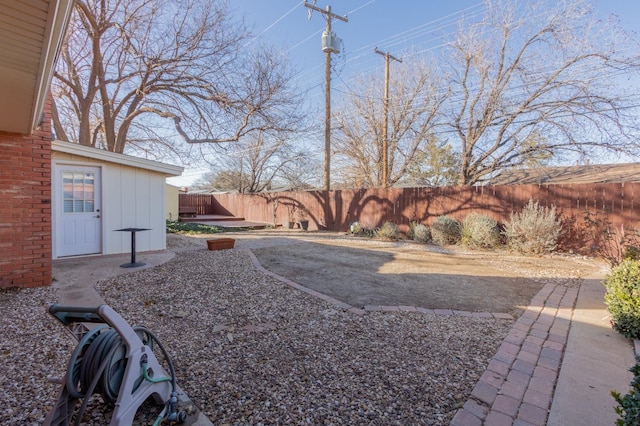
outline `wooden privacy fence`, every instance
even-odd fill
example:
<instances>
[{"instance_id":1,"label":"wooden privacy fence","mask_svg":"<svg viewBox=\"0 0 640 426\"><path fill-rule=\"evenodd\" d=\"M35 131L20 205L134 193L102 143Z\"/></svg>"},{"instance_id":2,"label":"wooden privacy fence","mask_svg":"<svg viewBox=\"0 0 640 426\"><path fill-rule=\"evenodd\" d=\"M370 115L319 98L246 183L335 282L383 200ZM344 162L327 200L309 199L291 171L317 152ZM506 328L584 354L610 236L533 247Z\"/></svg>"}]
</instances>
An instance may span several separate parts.
<instances>
[{"instance_id":1,"label":"wooden privacy fence","mask_svg":"<svg viewBox=\"0 0 640 426\"><path fill-rule=\"evenodd\" d=\"M407 232L410 222L417 221L430 225L437 216L446 215L462 220L471 212L486 214L503 223L509 220L511 213L520 211L530 200L538 201L541 206L555 206L558 214L565 218L574 218L576 223L581 223L586 211L595 212L605 212L612 225L637 228L640 221L640 183L606 183L600 184L513 185L495 186L401 188L291 192L247 194L180 194L180 206L197 206L198 214L227 214L243 217L247 220L281 225L286 223L294 209L305 208L309 211L310 229L322 229L334 231L347 231L352 222L357 221L368 227L374 228L388 221L397 224L402 232Z\"/></svg>"},{"instance_id":2,"label":"wooden privacy fence","mask_svg":"<svg viewBox=\"0 0 640 426\"><path fill-rule=\"evenodd\" d=\"M211 194L179 194L179 211L185 211L195 209L195 215L209 215L216 214L214 211L214 206Z\"/></svg>"}]
</instances>

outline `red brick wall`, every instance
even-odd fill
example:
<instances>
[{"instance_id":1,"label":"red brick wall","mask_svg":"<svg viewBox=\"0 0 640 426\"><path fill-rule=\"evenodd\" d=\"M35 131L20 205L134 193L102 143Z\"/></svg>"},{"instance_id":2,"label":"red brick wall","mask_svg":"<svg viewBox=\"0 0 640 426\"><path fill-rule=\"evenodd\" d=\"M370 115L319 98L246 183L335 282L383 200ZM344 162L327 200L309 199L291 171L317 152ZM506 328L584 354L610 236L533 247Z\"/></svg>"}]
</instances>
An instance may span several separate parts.
<instances>
[{"instance_id":1,"label":"red brick wall","mask_svg":"<svg viewBox=\"0 0 640 426\"><path fill-rule=\"evenodd\" d=\"M51 197L51 148L50 105L48 101L45 107L45 119L41 127L31 135L0 132L0 288L13 287L30 287L51 285L52 252Z\"/></svg>"}]
</instances>

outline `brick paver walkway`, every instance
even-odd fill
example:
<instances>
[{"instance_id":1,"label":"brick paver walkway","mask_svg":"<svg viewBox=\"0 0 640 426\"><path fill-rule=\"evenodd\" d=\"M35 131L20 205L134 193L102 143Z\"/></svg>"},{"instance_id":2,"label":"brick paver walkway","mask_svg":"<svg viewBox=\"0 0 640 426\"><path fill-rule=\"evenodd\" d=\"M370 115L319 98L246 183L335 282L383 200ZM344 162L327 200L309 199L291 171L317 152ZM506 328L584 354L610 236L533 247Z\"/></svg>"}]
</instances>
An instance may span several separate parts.
<instances>
[{"instance_id":1,"label":"brick paver walkway","mask_svg":"<svg viewBox=\"0 0 640 426\"><path fill-rule=\"evenodd\" d=\"M530 305L523 314L515 323L473 390L470 398L454 417L451 426L495 426L510 425L518 426L545 425L550 407L566 344L573 310L578 294L578 288L570 288L546 284L532 300Z\"/></svg>"}]
</instances>

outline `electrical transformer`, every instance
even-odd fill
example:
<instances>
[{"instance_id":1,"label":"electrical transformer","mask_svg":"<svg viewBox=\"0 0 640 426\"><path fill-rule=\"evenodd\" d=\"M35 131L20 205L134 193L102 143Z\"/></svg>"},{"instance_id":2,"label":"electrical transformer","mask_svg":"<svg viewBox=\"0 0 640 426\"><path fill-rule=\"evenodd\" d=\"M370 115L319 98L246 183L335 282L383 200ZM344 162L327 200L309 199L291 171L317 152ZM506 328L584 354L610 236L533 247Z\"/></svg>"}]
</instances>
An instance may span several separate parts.
<instances>
[{"instance_id":1,"label":"electrical transformer","mask_svg":"<svg viewBox=\"0 0 640 426\"><path fill-rule=\"evenodd\" d=\"M340 52L340 48L342 41L334 32L323 31L321 41L322 45L322 49L325 53L327 52L339 54Z\"/></svg>"}]
</instances>

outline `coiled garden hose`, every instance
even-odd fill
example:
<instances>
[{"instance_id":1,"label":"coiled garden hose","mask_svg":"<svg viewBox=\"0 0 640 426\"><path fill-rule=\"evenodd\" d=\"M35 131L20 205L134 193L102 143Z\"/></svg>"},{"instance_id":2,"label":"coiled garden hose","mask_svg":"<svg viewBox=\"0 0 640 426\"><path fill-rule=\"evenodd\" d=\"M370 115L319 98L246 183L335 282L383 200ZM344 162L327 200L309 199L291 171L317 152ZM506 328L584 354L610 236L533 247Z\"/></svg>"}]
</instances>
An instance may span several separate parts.
<instances>
[{"instance_id":1,"label":"coiled garden hose","mask_svg":"<svg viewBox=\"0 0 640 426\"><path fill-rule=\"evenodd\" d=\"M87 388L86 396L87 395L89 396L93 394L94 390L101 378L101 374L106 368L111 358L116 352L120 348L117 346L113 346L109 352L106 355L96 371L94 376L91 382ZM80 423L85 411L90 398L84 397L80 408L76 417L75 425L80 426Z\"/></svg>"},{"instance_id":2,"label":"coiled garden hose","mask_svg":"<svg viewBox=\"0 0 640 426\"><path fill-rule=\"evenodd\" d=\"M91 395L95 392L101 394L105 402L113 403L117 401L119 391L125 371L127 362L126 353L127 349L120 336L115 330L105 325L101 325L86 333L72 353L67 371L67 390L75 398L84 398L83 402L77 414L75 424L79 425L85 411ZM154 378L149 373L146 361L148 357L144 353L141 362L141 374L144 379L152 383L171 381L172 390L171 395L160 415L154 424L158 424L166 416L169 420L181 423L186 419L186 413L177 411L177 387L174 367L166 349L149 329L137 325L134 330L140 337L144 344L152 348L155 343L164 356L170 375Z\"/></svg>"},{"instance_id":3,"label":"coiled garden hose","mask_svg":"<svg viewBox=\"0 0 640 426\"><path fill-rule=\"evenodd\" d=\"M143 363L142 369L144 378L154 383L167 380L167 379L171 381L172 391L169 399L166 403L165 407L154 423L154 426L159 425L163 417L172 422L183 423L186 419L186 413L183 411L179 412L177 409L177 387L175 371L172 361L166 349L155 335L148 329L145 327L139 326L134 328L134 330L139 333L143 333L151 339L151 341L156 343L161 351L169 369L169 377L163 377L156 379L149 377L146 367L146 363Z\"/></svg>"}]
</instances>

